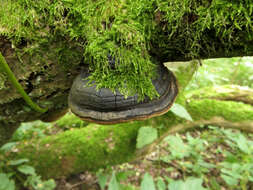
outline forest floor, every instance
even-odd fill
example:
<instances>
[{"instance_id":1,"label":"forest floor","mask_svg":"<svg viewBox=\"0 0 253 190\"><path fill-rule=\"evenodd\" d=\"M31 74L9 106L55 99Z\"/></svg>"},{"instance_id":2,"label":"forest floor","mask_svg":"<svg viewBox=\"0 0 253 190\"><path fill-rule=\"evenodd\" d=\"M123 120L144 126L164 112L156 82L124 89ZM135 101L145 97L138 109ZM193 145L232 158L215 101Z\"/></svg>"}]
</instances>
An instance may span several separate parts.
<instances>
[{"instance_id":1,"label":"forest floor","mask_svg":"<svg viewBox=\"0 0 253 190\"><path fill-rule=\"evenodd\" d=\"M156 146L155 150L148 155L143 159L109 168L103 169L95 173L89 172L82 173L71 177L67 179L62 178L58 182L57 190L98 190L103 189L146 190L146 187L151 190L156 189L161 190L170 189L168 190L194 189L199 190L203 189L218 190L225 190L230 189L236 190L253 189L253 174L252 170L253 162L253 134L246 134L236 130L224 129L212 126L203 126L202 128L185 133L169 136L163 140L160 144Z\"/></svg>"}]
</instances>

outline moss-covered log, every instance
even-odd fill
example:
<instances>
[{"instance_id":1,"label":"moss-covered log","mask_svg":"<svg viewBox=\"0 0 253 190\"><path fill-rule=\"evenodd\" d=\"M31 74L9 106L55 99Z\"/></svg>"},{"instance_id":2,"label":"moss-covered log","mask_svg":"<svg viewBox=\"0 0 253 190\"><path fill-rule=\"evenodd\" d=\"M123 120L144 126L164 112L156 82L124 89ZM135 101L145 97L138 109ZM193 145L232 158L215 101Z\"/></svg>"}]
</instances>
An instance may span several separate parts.
<instances>
[{"instance_id":1,"label":"moss-covered log","mask_svg":"<svg viewBox=\"0 0 253 190\"><path fill-rule=\"evenodd\" d=\"M187 109L193 118L193 122L187 121L176 116L171 112L159 117L145 121L136 122L106 126L91 124L84 128L68 131L60 134L26 142L22 142L15 148L15 152L7 155L11 157L20 158L25 157L30 159L33 166L45 177L55 177L66 176L86 170L95 170L99 168L122 163L133 160L137 157L145 155L153 145L140 149L136 149L136 140L139 128L143 126L152 126L158 129L161 139L166 135L196 127L201 124L210 124L242 129L253 132L253 109L252 105L235 100L226 100L214 99L220 96L219 92L230 89L235 89L234 86L226 86L224 87L219 87L219 91L209 97L205 96L201 97L201 95L206 89L196 91L189 97L180 103L185 103ZM192 98L197 96L200 98Z\"/></svg>"},{"instance_id":2,"label":"moss-covered log","mask_svg":"<svg viewBox=\"0 0 253 190\"><path fill-rule=\"evenodd\" d=\"M126 93L137 93L144 95L153 96L154 92L151 84L152 70L156 61L160 62L206 58L253 55L252 36L253 32L252 21L252 5L251 1L203 0L199 1L193 0L174 0L168 1L164 0L108 1L97 0L78 1L60 1L40 0L36 1L30 0L21 1L11 0L2 0L0 10L0 49L18 80L29 95L42 106L49 108L49 113L43 114L37 113L30 109L11 86L4 73L0 71L0 120L6 125L14 125L22 121L28 121L40 118L46 119L62 113L56 114L67 107L67 95L73 79L80 71L81 66L89 65L92 75L91 79L96 81L99 87L117 88Z\"/></svg>"},{"instance_id":3,"label":"moss-covered log","mask_svg":"<svg viewBox=\"0 0 253 190\"><path fill-rule=\"evenodd\" d=\"M239 1L235 2L215 0L211 1L207 0L172 0L168 2L164 0L107 1L97 0L77 1L25 0L2 0L0 8L0 50L6 59L14 74L30 97L42 107L48 107L49 111L44 114L35 112L25 103L21 97L10 84L4 72L0 68L0 137L9 137L14 127L10 130L9 126L17 126L20 122L41 119L49 121L54 119L63 114L67 107L67 96L74 77L81 72L81 67L88 66L92 74L91 79L97 82L98 86L121 90L128 94L137 93L143 96L155 96L151 83L152 73L155 64L170 61L186 60L206 58L253 55L252 3L248 1ZM103 126L91 125L87 128L68 132L36 141L29 142L19 145L18 152L10 155L17 157L29 157L36 168L44 177L66 175L86 169L94 169L110 164L116 164L130 160L136 156L135 144L138 128L143 125L148 125L165 122L165 126L170 127L186 122L169 112L166 116L144 122L139 122L114 126ZM220 116L227 121L237 122L247 120L252 120L252 107L245 103L230 102L225 100L209 98L199 100L193 98L191 102L187 104L182 93L177 100L185 104L195 120L203 119L211 120L213 116ZM191 75L197 68L195 64L191 68L178 70L185 73L184 77L178 78L181 86L189 81ZM223 105L216 108L210 109L215 105ZM224 106L228 106L228 112L225 112ZM238 117L238 121L231 119Z\"/></svg>"}]
</instances>

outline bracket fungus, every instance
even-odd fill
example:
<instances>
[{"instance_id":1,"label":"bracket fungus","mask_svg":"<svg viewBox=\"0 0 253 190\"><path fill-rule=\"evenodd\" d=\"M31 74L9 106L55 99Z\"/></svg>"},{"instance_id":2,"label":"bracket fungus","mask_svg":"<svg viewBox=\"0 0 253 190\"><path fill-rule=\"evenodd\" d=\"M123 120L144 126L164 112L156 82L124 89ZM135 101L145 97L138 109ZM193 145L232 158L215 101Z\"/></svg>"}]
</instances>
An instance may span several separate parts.
<instances>
[{"instance_id":1,"label":"bracket fungus","mask_svg":"<svg viewBox=\"0 0 253 190\"><path fill-rule=\"evenodd\" d=\"M117 91L113 93L110 89L104 88L96 89L96 85L90 86L86 84L90 81L86 78L89 76L89 72L85 71L78 75L74 81L70 91L68 100L69 106L72 112L76 115L83 120L96 123L103 124L110 124L126 122L136 120L142 120L156 116L162 115L168 111L173 103L178 93L178 88L177 81L173 73L164 66L160 64L157 68L157 76L152 82L155 88L160 96L156 98L151 99L147 97L142 101L138 101L138 96L136 95L125 98L125 96Z\"/></svg>"}]
</instances>

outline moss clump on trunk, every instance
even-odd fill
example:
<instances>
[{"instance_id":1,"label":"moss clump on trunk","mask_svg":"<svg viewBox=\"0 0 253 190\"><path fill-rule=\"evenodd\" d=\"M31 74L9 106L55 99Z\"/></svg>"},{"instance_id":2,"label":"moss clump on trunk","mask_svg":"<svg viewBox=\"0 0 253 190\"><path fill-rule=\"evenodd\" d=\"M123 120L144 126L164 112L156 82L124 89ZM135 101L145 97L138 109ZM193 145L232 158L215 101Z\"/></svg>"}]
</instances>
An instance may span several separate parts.
<instances>
[{"instance_id":1,"label":"moss clump on trunk","mask_svg":"<svg viewBox=\"0 0 253 190\"><path fill-rule=\"evenodd\" d=\"M252 3L248 0L235 2L215 0L211 1L207 0L198 1L194 0L174 0L170 1L162 0L112 0L108 1L100 0L95 1L91 0L84 1L76 0L71 1L31 0L2 0L0 11L0 35L7 36L12 42L13 47L21 52L30 52L31 56L42 48L56 42L69 43L81 48L84 61L89 67L92 73L89 79L96 81L97 86L120 90L122 92L129 95L137 93L142 98L146 95L150 97L157 96L151 81L156 62L191 59L196 58L221 57L240 55L252 55L253 50L252 41L253 26L251 22L252 14ZM55 47L55 60L61 64L71 66L72 62L67 62L69 56L73 56L74 50L70 50L65 46ZM42 53L41 58L45 57Z\"/></svg>"},{"instance_id":2,"label":"moss clump on trunk","mask_svg":"<svg viewBox=\"0 0 253 190\"><path fill-rule=\"evenodd\" d=\"M67 95L74 77L81 72L81 67L89 67L91 73L90 80L95 80L98 87L107 87L113 89L118 89L125 94L131 94L138 93L140 97L148 96L153 97L157 95L151 82L155 65L163 62L181 60L190 60L194 58L206 58L253 55L252 38L252 4L249 0L235 2L215 0L211 1L207 0L198 1L192 0L174 0L170 1L160 0L139 0L105 1L99 0L95 1L91 0L85 1L78 0L64 1L38 0L2 0L0 8L0 49L16 77L30 97L40 105L49 108L49 113L43 114L36 113L29 109L16 91L10 85L4 73L0 70L0 120L15 123L49 117L54 111L59 112L67 107Z\"/></svg>"}]
</instances>

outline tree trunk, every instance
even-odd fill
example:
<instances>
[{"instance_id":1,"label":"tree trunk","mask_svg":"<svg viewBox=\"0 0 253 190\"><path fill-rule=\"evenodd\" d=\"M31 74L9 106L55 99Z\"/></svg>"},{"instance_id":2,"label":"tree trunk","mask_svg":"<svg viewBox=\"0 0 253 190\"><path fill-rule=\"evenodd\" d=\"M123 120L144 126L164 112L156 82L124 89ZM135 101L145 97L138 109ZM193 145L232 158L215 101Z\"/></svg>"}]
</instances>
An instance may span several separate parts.
<instances>
[{"instance_id":1,"label":"tree trunk","mask_svg":"<svg viewBox=\"0 0 253 190\"><path fill-rule=\"evenodd\" d=\"M15 51L11 46L11 42L3 37L0 37L0 50L5 58L11 69L14 73L19 82L23 87L27 94L36 102L43 107L48 107L49 111L43 114L32 110L25 102L21 96L9 82L4 72L0 73L0 78L2 86L0 86L0 120L5 127L19 124L21 122L30 121L38 119L44 119L53 117L67 108L67 98L69 89L71 86L73 79L80 71L79 63L81 62L81 49L71 47L71 44L66 42L66 46L76 52L76 56L68 59L72 63L70 68L65 68L57 62L57 56L53 50L54 49L61 46L57 43L53 44L49 44L43 48L41 47L39 52L35 55L31 56L27 53Z\"/></svg>"},{"instance_id":2,"label":"tree trunk","mask_svg":"<svg viewBox=\"0 0 253 190\"><path fill-rule=\"evenodd\" d=\"M68 1L52 3L42 0L36 3L32 0L22 2L7 0L3 0L0 10L0 49L17 78L25 90L32 99L43 107L49 107L49 112L43 114L35 112L28 107L21 97L10 84L4 72L0 72L0 120L5 126L16 125L24 121L29 121L38 119L51 120L60 115L67 106L67 96L74 77L80 72L83 61L90 58L95 60L101 55L108 56L108 52L115 51L121 47L127 51L133 60L136 56L136 63L146 54L159 60L160 62L197 59L239 56L253 56L253 29L251 21L252 15L252 5L247 1L229 3L203 0L199 1L192 0L182 1L174 0L169 2L164 0L154 1L134 1L124 6L124 0L120 6L116 1L102 1L102 3L91 1L73 4ZM96 74L102 73L109 76L111 70L106 74L107 69L100 62L89 63ZM139 73L146 68L145 64L140 64ZM107 36L114 32L115 36ZM108 43L112 46L102 46ZM130 71L119 76L127 75Z\"/></svg>"}]
</instances>

